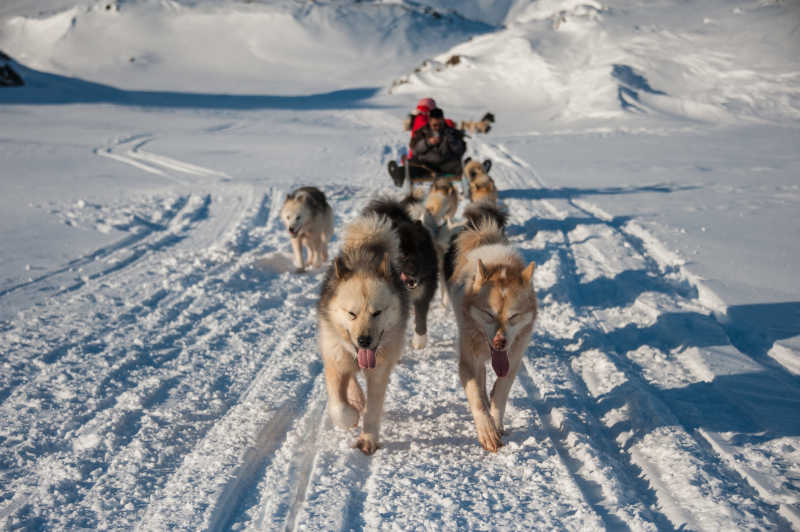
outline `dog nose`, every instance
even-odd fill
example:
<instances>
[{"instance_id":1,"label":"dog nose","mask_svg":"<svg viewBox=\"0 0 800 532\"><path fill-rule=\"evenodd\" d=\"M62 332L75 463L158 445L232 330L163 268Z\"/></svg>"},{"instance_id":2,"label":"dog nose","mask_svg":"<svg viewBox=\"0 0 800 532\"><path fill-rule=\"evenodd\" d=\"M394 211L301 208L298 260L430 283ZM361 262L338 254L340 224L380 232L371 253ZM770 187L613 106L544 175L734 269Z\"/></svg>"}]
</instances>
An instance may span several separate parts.
<instances>
[{"instance_id":1,"label":"dog nose","mask_svg":"<svg viewBox=\"0 0 800 532\"><path fill-rule=\"evenodd\" d=\"M359 336L358 336L357 340L359 347L366 348L370 346L372 342L371 336L367 335L361 335Z\"/></svg>"},{"instance_id":2,"label":"dog nose","mask_svg":"<svg viewBox=\"0 0 800 532\"><path fill-rule=\"evenodd\" d=\"M493 342L493 347L498 350L504 350L506 347L506 339L505 337L498 334L494 337Z\"/></svg>"}]
</instances>

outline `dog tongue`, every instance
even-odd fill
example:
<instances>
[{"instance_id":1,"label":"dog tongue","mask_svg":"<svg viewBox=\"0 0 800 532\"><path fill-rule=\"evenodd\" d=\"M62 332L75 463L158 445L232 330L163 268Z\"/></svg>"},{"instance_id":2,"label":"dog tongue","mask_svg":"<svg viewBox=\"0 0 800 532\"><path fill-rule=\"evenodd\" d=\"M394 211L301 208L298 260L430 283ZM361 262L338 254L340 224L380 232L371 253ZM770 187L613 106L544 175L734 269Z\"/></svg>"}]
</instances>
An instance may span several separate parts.
<instances>
[{"instance_id":1,"label":"dog tongue","mask_svg":"<svg viewBox=\"0 0 800 532\"><path fill-rule=\"evenodd\" d=\"M364 349L359 349L357 355L359 367L363 369L372 368L376 368L376 355L374 350Z\"/></svg>"},{"instance_id":2,"label":"dog tongue","mask_svg":"<svg viewBox=\"0 0 800 532\"><path fill-rule=\"evenodd\" d=\"M509 363L507 351L491 349L492 362L492 366L494 370L498 377L505 377L509 370Z\"/></svg>"}]
</instances>

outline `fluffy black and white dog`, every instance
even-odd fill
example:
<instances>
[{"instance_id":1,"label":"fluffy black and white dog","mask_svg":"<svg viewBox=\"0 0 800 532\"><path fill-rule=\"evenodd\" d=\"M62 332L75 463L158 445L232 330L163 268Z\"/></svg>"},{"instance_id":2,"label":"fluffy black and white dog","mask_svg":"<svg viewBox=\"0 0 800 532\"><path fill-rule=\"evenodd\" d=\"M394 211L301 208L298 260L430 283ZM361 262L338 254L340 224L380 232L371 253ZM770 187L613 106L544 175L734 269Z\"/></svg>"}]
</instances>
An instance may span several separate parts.
<instances>
[{"instance_id":1,"label":"fluffy black and white dog","mask_svg":"<svg viewBox=\"0 0 800 532\"><path fill-rule=\"evenodd\" d=\"M388 218L399 235L400 247L399 265L401 278L409 293L415 316L415 330L412 344L415 349L423 349L427 342L427 317L430 305L437 288L438 278L438 266L437 255L431 235L421 221L416 221L411 218L403 203L389 198L378 198L371 201L363 211L365 215L374 213Z\"/></svg>"}]
</instances>

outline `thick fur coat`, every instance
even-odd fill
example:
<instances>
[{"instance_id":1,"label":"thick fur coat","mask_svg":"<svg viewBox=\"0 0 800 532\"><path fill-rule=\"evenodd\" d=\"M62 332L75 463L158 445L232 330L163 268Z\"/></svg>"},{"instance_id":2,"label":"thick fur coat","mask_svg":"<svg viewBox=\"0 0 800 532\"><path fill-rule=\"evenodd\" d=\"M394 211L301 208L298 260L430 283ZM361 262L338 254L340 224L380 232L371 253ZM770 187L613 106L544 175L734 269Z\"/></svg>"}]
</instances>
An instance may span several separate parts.
<instances>
[{"instance_id":1,"label":"thick fur coat","mask_svg":"<svg viewBox=\"0 0 800 532\"><path fill-rule=\"evenodd\" d=\"M295 266L298 271L304 270L307 264L316 268L320 267L328 260L328 245L333 233L333 212L323 192L315 187L302 187L291 192L284 201L279 215L290 236ZM304 260L303 247L307 250L308 260Z\"/></svg>"},{"instance_id":2,"label":"thick fur coat","mask_svg":"<svg viewBox=\"0 0 800 532\"><path fill-rule=\"evenodd\" d=\"M370 202L363 212L364 215L375 214L385 216L390 220L399 237L399 253L398 265L402 281L408 291L411 303L414 309L414 329L413 346L418 349L425 347L427 340L427 315L438 284L438 260L433 239L429 231L420 220L412 220L404 203L386 198L379 198Z\"/></svg>"},{"instance_id":3,"label":"thick fur coat","mask_svg":"<svg viewBox=\"0 0 800 532\"><path fill-rule=\"evenodd\" d=\"M328 412L335 425L342 427L355 427L363 414L362 430L355 446L367 455L372 454L378 449L380 424L386 390L391 371L403 353L409 309L409 296L400 274L400 238L387 217L371 214L356 219L345 228L341 251L328 270L322 284L318 310L319 346L324 366L328 400ZM366 383L366 396L357 379L358 372L363 372Z\"/></svg>"},{"instance_id":4,"label":"thick fur coat","mask_svg":"<svg viewBox=\"0 0 800 532\"><path fill-rule=\"evenodd\" d=\"M531 262L526 266L519 253L510 246L505 236L503 226L505 219L500 211L488 204L479 204L468 207L468 221L464 228L453 240L446 259L447 286L454 309L458 331L456 342L459 358L459 374L473 418L480 444L488 451L495 452L502 445L503 417L510 389L521 364L523 356L530 339L537 312L537 301L532 282L535 264ZM490 362L497 378L490 394L487 393L486 362Z\"/></svg>"},{"instance_id":5,"label":"thick fur coat","mask_svg":"<svg viewBox=\"0 0 800 532\"><path fill-rule=\"evenodd\" d=\"M471 159L465 166L464 173L468 180L469 184L470 198L472 202L487 201L496 204L498 199L498 192L494 181L485 170L484 165L479 162Z\"/></svg>"}]
</instances>

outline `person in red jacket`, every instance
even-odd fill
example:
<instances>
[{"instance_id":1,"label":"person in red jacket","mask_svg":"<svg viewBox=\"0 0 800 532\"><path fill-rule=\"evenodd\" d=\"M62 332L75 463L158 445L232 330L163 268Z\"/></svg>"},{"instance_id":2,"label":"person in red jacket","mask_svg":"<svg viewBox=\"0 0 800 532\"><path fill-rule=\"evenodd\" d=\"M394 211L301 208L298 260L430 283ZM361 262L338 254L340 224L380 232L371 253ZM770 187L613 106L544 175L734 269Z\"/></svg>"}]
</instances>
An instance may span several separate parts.
<instances>
[{"instance_id":1,"label":"person in red jacket","mask_svg":"<svg viewBox=\"0 0 800 532\"><path fill-rule=\"evenodd\" d=\"M460 175L462 170L461 158L466 150L462 132L446 124L442 110L437 108L429 112L428 120L426 124L416 130L412 135L410 147L415 153L414 157L406 160L411 178L446 174ZM390 160L388 167L389 173L396 186L402 186L405 176L405 168Z\"/></svg>"},{"instance_id":2,"label":"person in red jacket","mask_svg":"<svg viewBox=\"0 0 800 532\"><path fill-rule=\"evenodd\" d=\"M412 159L413 155L414 134L420 129L428 125L431 111L438 108L434 98L427 97L419 100L414 114L410 114L406 127L408 131L408 124L410 124L411 135L410 148L406 159ZM404 179L404 170L403 166L399 165L394 161L390 161L388 166L390 175L397 186L402 186ZM456 125L454 121L448 118L443 118L445 126L455 129Z\"/></svg>"},{"instance_id":3,"label":"person in red jacket","mask_svg":"<svg viewBox=\"0 0 800 532\"><path fill-rule=\"evenodd\" d=\"M419 100L416 109L416 113L413 119L411 129L411 134L412 134L428 123L430 111L437 108L436 103L432 98L423 98Z\"/></svg>"},{"instance_id":4,"label":"person in red jacket","mask_svg":"<svg viewBox=\"0 0 800 532\"><path fill-rule=\"evenodd\" d=\"M416 113L412 115L411 128L410 128L412 136L419 129L427 125L431 111L437 108L436 102L431 98L423 98L417 103ZM455 122L449 118L445 118L445 123L448 127L455 128L456 126Z\"/></svg>"}]
</instances>

